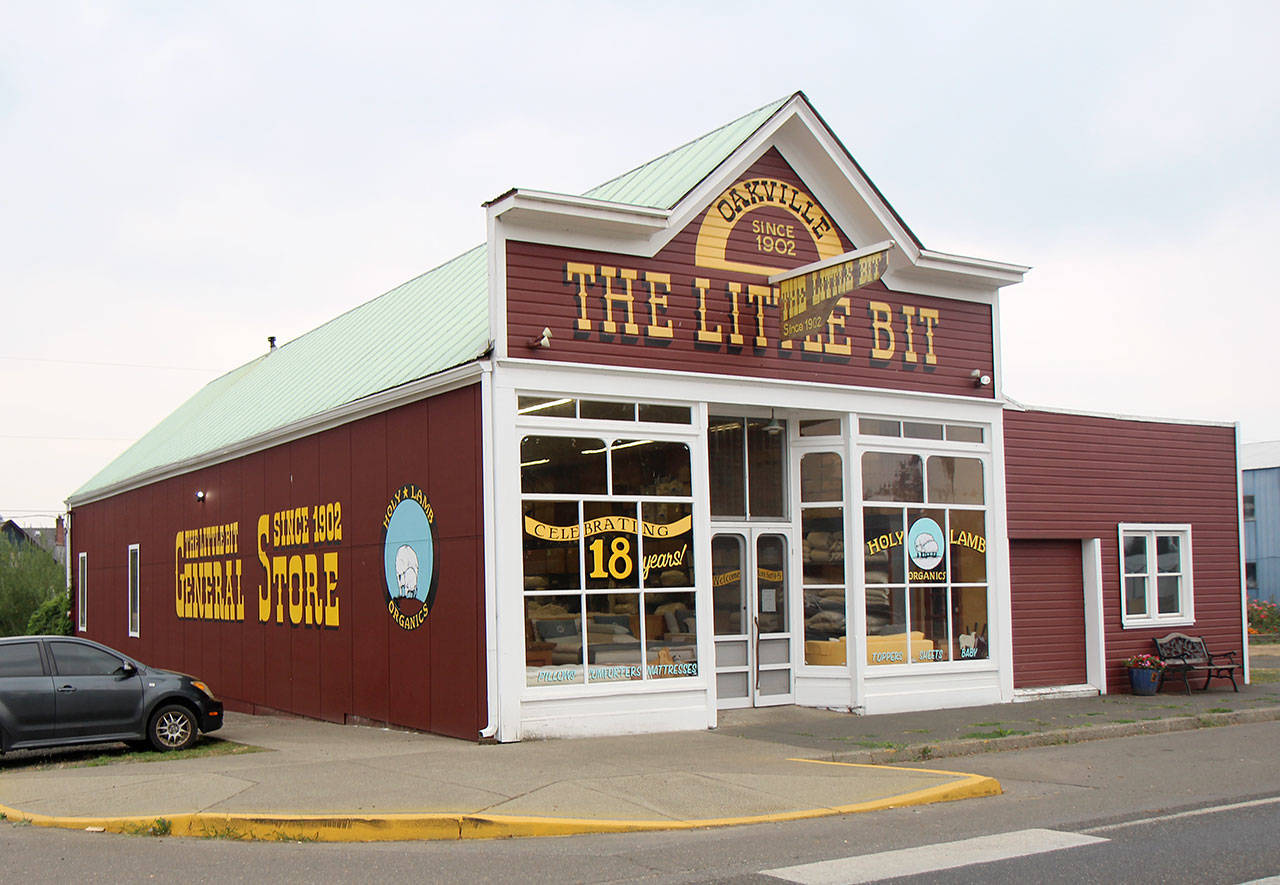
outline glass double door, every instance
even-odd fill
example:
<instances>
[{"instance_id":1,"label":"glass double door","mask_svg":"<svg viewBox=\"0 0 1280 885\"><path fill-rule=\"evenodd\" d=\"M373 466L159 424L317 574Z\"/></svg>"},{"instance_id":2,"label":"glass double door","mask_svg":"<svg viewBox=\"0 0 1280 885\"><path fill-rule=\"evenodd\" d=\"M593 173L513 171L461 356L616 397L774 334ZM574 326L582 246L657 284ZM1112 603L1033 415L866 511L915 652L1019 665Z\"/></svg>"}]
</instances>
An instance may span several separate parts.
<instances>
[{"instance_id":1,"label":"glass double door","mask_svg":"<svg viewBox=\"0 0 1280 885\"><path fill-rule=\"evenodd\" d=\"M788 554L787 525L721 531L712 537L714 639L718 707L728 708L794 703L791 621L788 609Z\"/></svg>"}]
</instances>

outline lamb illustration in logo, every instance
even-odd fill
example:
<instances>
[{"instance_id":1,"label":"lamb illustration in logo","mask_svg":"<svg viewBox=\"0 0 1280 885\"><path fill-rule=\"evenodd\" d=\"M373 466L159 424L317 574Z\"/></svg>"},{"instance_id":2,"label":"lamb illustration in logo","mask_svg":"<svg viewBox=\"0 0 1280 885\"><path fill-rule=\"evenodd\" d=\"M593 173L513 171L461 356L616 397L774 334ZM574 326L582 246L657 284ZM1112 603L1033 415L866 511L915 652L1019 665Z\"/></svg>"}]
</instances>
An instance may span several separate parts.
<instances>
[{"instance_id":1,"label":"lamb illustration in logo","mask_svg":"<svg viewBox=\"0 0 1280 885\"><path fill-rule=\"evenodd\" d=\"M417 555L410 545L402 545L397 549L396 560L396 569L399 589L402 596L406 598L413 598L417 595L418 583L419 563Z\"/></svg>"},{"instance_id":2,"label":"lamb illustration in logo","mask_svg":"<svg viewBox=\"0 0 1280 885\"><path fill-rule=\"evenodd\" d=\"M930 534L926 533L922 533L915 539L915 554L918 559L929 560L940 558L940 554L937 540Z\"/></svg>"}]
</instances>

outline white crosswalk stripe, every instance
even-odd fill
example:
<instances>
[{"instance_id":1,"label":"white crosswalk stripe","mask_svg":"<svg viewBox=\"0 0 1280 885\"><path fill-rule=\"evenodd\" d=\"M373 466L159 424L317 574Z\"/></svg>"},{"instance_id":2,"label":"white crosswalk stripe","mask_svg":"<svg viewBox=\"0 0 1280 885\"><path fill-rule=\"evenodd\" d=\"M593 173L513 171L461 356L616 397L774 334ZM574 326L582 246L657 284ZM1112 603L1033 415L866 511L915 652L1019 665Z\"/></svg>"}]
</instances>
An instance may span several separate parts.
<instances>
[{"instance_id":1,"label":"white crosswalk stripe","mask_svg":"<svg viewBox=\"0 0 1280 885\"><path fill-rule=\"evenodd\" d=\"M1081 832L1092 834L1157 823L1269 805L1280 804L1280 797L1268 797L1260 799L1220 805L1180 812L1148 817L1085 829Z\"/></svg>"},{"instance_id":2,"label":"white crosswalk stripe","mask_svg":"<svg viewBox=\"0 0 1280 885\"><path fill-rule=\"evenodd\" d=\"M761 871L765 875L804 885L849 885L1009 859L1105 842L1105 838L1081 834L1044 829L1029 829L907 849L895 850Z\"/></svg>"}]
</instances>

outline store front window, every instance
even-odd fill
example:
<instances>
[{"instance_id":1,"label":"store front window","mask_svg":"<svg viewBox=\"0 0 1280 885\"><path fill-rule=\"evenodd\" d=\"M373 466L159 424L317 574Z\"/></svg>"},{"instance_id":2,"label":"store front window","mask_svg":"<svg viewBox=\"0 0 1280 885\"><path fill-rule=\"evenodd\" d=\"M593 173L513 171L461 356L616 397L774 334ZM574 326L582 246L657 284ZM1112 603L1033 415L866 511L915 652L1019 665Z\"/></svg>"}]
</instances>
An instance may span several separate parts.
<instances>
[{"instance_id":1,"label":"store front window","mask_svg":"<svg viewBox=\"0 0 1280 885\"><path fill-rule=\"evenodd\" d=\"M874 666L896 664L921 666L942 662L986 659L989 655L988 624L989 607L984 466L981 459L911 453L872 451L862 455L863 494L864 572L866 587L867 662Z\"/></svg>"},{"instance_id":2,"label":"store front window","mask_svg":"<svg viewBox=\"0 0 1280 885\"><path fill-rule=\"evenodd\" d=\"M627 682L698 675L690 447L682 442L626 437L529 435L521 443L522 538L527 686Z\"/></svg>"},{"instance_id":3,"label":"store front window","mask_svg":"<svg viewBox=\"0 0 1280 885\"><path fill-rule=\"evenodd\" d=\"M800 457L801 547L804 618L804 643L805 663L810 666L844 666L847 660L843 458L838 452L807 452Z\"/></svg>"}]
</instances>

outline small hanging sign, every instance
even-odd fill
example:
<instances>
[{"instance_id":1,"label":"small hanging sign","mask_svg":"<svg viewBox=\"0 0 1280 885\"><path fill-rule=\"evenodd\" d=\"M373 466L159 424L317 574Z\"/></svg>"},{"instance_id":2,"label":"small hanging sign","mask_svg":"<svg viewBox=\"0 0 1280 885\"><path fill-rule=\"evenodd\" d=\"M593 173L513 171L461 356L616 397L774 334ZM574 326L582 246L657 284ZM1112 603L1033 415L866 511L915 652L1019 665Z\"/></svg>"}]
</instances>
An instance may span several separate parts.
<instances>
[{"instance_id":1,"label":"small hanging sign","mask_svg":"<svg viewBox=\"0 0 1280 885\"><path fill-rule=\"evenodd\" d=\"M889 251L894 247L893 241L889 240L769 277L769 283L779 285L780 332L782 340L798 340L823 331L838 300L853 291L871 284L880 279L887 269Z\"/></svg>"}]
</instances>

